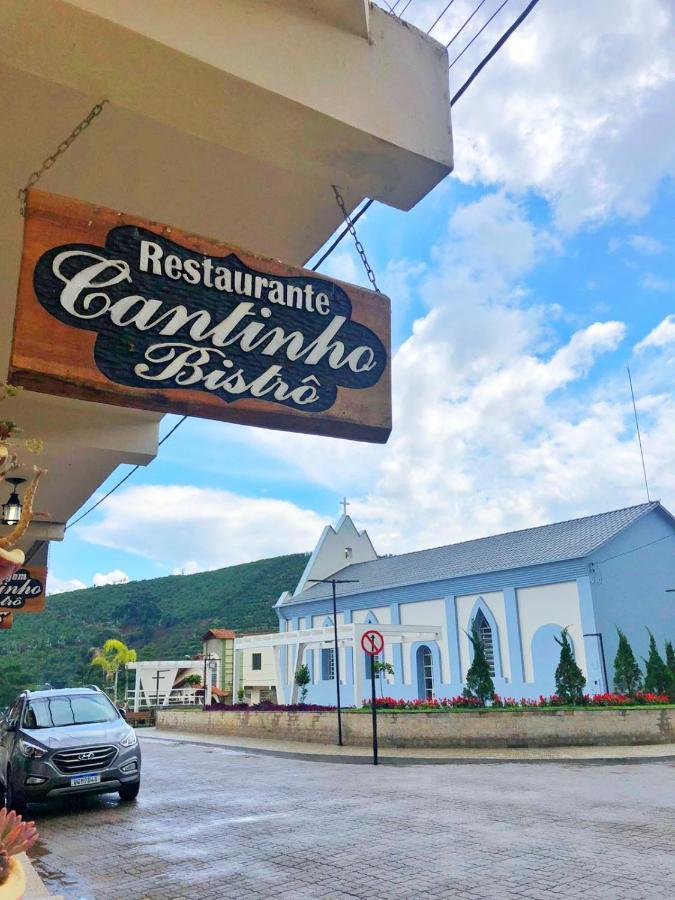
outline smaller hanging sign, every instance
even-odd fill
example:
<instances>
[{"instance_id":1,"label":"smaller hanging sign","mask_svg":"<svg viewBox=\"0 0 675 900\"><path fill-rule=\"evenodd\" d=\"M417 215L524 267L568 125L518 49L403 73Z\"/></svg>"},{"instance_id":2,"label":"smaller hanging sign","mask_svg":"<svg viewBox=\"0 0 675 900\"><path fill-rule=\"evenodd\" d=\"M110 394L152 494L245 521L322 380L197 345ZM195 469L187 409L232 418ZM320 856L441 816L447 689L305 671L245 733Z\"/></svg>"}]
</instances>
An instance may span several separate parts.
<instances>
[{"instance_id":1,"label":"smaller hanging sign","mask_svg":"<svg viewBox=\"0 0 675 900\"><path fill-rule=\"evenodd\" d=\"M0 610L0 630L4 630L11 629L13 624L13 614L14 613Z\"/></svg>"},{"instance_id":2,"label":"smaller hanging sign","mask_svg":"<svg viewBox=\"0 0 675 900\"><path fill-rule=\"evenodd\" d=\"M131 215L31 189L27 197L23 250L10 369L10 382L36 391L123 406L196 416L269 428L384 443L391 432L390 301L386 296L231 246Z\"/></svg>"},{"instance_id":3,"label":"smaller hanging sign","mask_svg":"<svg viewBox=\"0 0 675 900\"><path fill-rule=\"evenodd\" d=\"M46 567L22 567L4 581L0 582L0 612L42 612L45 607L45 595L47 571Z\"/></svg>"}]
</instances>

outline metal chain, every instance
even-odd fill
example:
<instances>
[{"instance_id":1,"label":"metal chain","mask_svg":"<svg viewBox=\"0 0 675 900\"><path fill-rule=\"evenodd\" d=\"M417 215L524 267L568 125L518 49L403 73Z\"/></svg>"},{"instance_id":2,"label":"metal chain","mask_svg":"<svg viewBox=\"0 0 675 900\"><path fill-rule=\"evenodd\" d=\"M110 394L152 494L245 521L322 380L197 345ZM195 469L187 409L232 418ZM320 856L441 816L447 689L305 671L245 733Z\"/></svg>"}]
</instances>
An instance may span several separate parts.
<instances>
[{"instance_id":1,"label":"metal chain","mask_svg":"<svg viewBox=\"0 0 675 900\"><path fill-rule=\"evenodd\" d=\"M20 215L25 216L26 199L28 190L35 185L45 172L52 167L60 155L64 153L74 141L91 123L95 118L99 116L103 108L109 101L105 99L94 105L88 115L77 125L66 139L61 142L53 153L44 160L40 168L31 174L25 186L18 191L18 195L20 207Z\"/></svg>"},{"instance_id":2,"label":"metal chain","mask_svg":"<svg viewBox=\"0 0 675 900\"><path fill-rule=\"evenodd\" d=\"M334 192L336 201L342 213L348 229L354 240L357 251L361 259L368 278L377 293L382 293L377 285L375 275L370 265L366 255L365 250L357 235L354 225L346 209L343 197L338 187L333 185Z\"/></svg>"}]
</instances>

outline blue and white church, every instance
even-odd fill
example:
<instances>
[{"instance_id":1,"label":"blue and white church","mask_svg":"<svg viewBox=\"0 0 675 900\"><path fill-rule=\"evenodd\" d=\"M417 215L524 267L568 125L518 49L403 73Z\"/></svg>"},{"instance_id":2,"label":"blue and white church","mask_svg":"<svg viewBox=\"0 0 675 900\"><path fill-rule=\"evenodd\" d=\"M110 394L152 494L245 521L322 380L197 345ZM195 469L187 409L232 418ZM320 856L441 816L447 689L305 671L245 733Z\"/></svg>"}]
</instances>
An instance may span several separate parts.
<instances>
[{"instance_id":1,"label":"blue and white church","mask_svg":"<svg viewBox=\"0 0 675 900\"><path fill-rule=\"evenodd\" d=\"M665 639L675 639L675 518L657 501L591 516L399 555L378 556L366 531L358 531L349 515L343 514L335 526L326 527L295 589L282 593L276 605L279 633L241 637L235 641L235 673L249 662L245 656L265 654L271 664L279 703L296 702L295 671L306 663L311 675L307 702L335 705L338 671L343 705L359 705L369 692L369 662L360 645L363 632L374 626L385 637L384 659L393 665L394 674L386 676L384 694L402 699L451 697L462 693L473 650L466 634L476 622L483 639L496 690L501 696L534 698L555 693L554 673L560 656L555 638L566 626L590 694L610 690L618 627L626 633L638 658L647 655L648 626L662 646ZM339 656L335 659L332 578L335 582Z\"/></svg>"}]
</instances>

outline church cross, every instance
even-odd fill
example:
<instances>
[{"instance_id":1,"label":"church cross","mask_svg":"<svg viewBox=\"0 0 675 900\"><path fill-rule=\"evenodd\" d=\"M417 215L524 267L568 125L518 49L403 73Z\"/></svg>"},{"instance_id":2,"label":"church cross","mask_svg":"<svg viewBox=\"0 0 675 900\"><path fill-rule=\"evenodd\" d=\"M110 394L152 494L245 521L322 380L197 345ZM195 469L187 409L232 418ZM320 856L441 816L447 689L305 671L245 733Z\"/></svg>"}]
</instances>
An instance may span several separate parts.
<instances>
[{"instance_id":1,"label":"church cross","mask_svg":"<svg viewBox=\"0 0 675 900\"><path fill-rule=\"evenodd\" d=\"M347 508L350 504L351 505L349 501L347 501L346 497L342 499L341 504L343 508L343 515L347 515Z\"/></svg>"}]
</instances>

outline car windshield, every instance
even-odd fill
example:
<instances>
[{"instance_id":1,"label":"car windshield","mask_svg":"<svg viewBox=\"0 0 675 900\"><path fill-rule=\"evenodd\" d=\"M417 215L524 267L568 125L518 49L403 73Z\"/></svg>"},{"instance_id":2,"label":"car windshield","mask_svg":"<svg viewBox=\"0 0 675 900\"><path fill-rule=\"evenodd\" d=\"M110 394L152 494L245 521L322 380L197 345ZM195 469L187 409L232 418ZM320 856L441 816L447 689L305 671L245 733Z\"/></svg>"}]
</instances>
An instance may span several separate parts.
<instances>
[{"instance_id":1,"label":"car windshield","mask_svg":"<svg viewBox=\"0 0 675 900\"><path fill-rule=\"evenodd\" d=\"M117 717L117 711L104 696L73 695L48 698L37 698L29 701L25 709L23 719L23 727L30 729L36 729L109 722L114 721Z\"/></svg>"}]
</instances>

